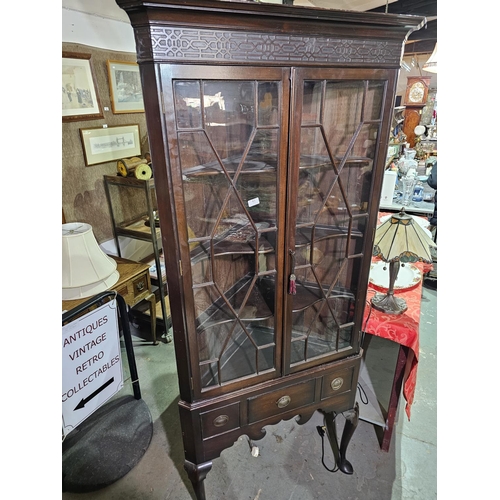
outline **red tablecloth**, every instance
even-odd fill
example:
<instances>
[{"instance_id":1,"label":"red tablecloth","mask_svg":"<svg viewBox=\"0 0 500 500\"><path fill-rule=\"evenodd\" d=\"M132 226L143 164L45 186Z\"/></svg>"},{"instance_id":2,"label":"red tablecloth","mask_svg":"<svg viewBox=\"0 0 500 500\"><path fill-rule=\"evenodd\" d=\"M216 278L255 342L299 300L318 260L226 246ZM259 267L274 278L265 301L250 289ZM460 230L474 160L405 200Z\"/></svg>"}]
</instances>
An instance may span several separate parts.
<instances>
[{"instance_id":1,"label":"red tablecloth","mask_svg":"<svg viewBox=\"0 0 500 500\"><path fill-rule=\"evenodd\" d=\"M422 293L422 280L416 287L407 291L403 290L396 291L396 296L402 298L406 301L408 308L403 314L397 315L386 314L371 307L370 301L375 293L382 293L369 285L367 295L367 303L364 313L363 325L365 332L374 335L393 341L409 348L409 354L403 382L403 394L406 400L405 410L409 420L411 413L411 406L413 402L417 376L417 368L419 352L419 329ZM432 269L432 264L418 263L414 263L420 270L423 275ZM379 217L385 214L379 213Z\"/></svg>"},{"instance_id":2,"label":"red tablecloth","mask_svg":"<svg viewBox=\"0 0 500 500\"><path fill-rule=\"evenodd\" d=\"M365 332L374 335L390 340L410 348L405 375L403 389L403 394L407 402L405 409L409 420L411 412L411 406L413 402L417 375L417 368L419 348L419 333L420 311L422 288L422 282L415 288L406 292L400 291L396 292L396 296L402 298L406 301L408 308L403 314L397 315L386 314L371 307L370 301L375 293L381 293L369 286L367 296L367 305L365 308L363 324ZM423 272L423 263L414 264Z\"/></svg>"}]
</instances>

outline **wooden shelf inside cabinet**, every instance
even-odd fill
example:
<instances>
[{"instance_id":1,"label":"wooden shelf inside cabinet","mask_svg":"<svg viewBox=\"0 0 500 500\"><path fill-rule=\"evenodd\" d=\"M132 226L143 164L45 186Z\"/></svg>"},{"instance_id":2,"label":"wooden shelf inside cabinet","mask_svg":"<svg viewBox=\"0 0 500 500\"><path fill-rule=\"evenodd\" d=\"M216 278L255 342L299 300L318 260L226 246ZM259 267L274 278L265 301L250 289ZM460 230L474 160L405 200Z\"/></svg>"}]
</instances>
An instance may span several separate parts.
<instances>
[{"instance_id":1,"label":"wooden shelf inside cabinet","mask_svg":"<svg viewBox=\"0 0 500 500\"><path fill-rule=\"evenodd\" d=\"M157 267L160 271L160 276L156 275L151 277L151 282L158 287L158 295L161 311L159 318L163 320L163 325L168 325L170 314L165 302L165 297L167 293L166 278L161 271L161 258L162 242L160 230L156 222L151 225L150 221L155 221L156 197L154 179L144 180L133 177L124 177L117 175L104 175L104 184L109 207L118 255L122 258L122 251L120 237L128 238L152 243L153 253L145 258L141 262L148 262L152 257ZM160 282L164 286L159 286Z\"/></svg>"},{"instance_id":2,"label":"wooden shelf inside cabinet","mask_svg":"<svg viewBox=\"0 0 500 500\"><path fill-rule=\"evenodd\" d=\"M234 317L234 313L237 313L239 318L243 323L248 322L256 322L263 321L273 316L274 304L268 302L268 298L265 293L267 288L262 288L258 282L252 293L245 302L244 307L231 311L227 304L222 298L216 301L207 308L196 320L198 330L210 328L230 322ZM229 303L234 303L241 304L251 285L253 275L247 275L235 284L226 294Z\"/></svg>"},{"instance_id":3,"label":"wooden shelf inside cabinet","mask_svg":"<svg viewBox=\"0 0 500 500\"><path fill-rule=\"evenodd\" d=\"M214 161L182 170L187 179L193 180L197 177L201 177L226 173L232 175L240 168L240 164L242 160L242 156L234 156L218 161ZM269 153L254 151L250 151L243 162L240 172L243 175L275 172L277 165L277 156ZM299 170L314 168L331 167L332 164L329 156L321 155L304 155L300 156ZM370 157L347 156L344 163L347 164L367 164L373 161ZM345 157L336 155L335 158L335 164L340 165Z\"/></svg>"},{"instance_id":4,"label":"wooden shelf inside cabinet","mask_svg":"<svg viewBox=\"0 0 500 500\"><path fill-rule=\"evenodd\" d=\"M328 289L321 290L316 283L309 282L298 279L296 287L296 293L294 297L293 312L298 312L305 309L313 304L325 299L329 300L344 299L354 301L356 296L350 291L344 288L335 286L329 294ZM268 277L263 277L260 281L259 288L263 296L270 308L274 309L270 302L265 298L274 296L275 283L273 279Z\"/></svg>"},{"instance_id":5,"label":"wooden shelf inside cabinet","mask_svg":"<svg viewBox=\"0 0 500 500\"><path fill-rule=\"evenodd\" d=\"M194 166L183 170L183 174L189 178L201 177L226 173L233 174L237 171L243 158L241 155L227 157L221 161L213 161L199 165ZM246 156L241 167L241 174L249 174L262 173L268 171L275 171L277 162L276 155L251 150Z\"/></svg>"},{"instance_id":6,"label":"wooden shelf inside cabinet","mask_svg":"<svg viewBox=\"0 0 500 500\"><path fill-rule=\"evenodd\" d=\"M191 252L191 262L195 263L210 257L211 251L216 256L235 254L255 254L257 241L259 255L273 252L274 248L268 238L273 238L274 234L274 229L272 226L267 232L259 231L258 227L254 228L250 223L244 224L228 225L226 230L219 235L218 241L214 241L213 246L208 238L203 239L191 240L190 245L194 246ZM220 225L224 229L224 224Z\"/></svg>"},{"instance_id":7,"label":"wooden shelf inside cabinet","mask_svg":"<svg viewBox=\"0 0 500 500\"><path fill-rule=\"evenodd\" d=\"M314 230L310 227L298 227L296 233L295 240L295 244L297 248L310 245L313 240L313 231L314 233L314 241L318 242L324 239L345 237L349 234L346 228L338 228L317 226ZM350 236L362 238L362 233L358 231L352 231Z\"/></svg>"}]
</instances>

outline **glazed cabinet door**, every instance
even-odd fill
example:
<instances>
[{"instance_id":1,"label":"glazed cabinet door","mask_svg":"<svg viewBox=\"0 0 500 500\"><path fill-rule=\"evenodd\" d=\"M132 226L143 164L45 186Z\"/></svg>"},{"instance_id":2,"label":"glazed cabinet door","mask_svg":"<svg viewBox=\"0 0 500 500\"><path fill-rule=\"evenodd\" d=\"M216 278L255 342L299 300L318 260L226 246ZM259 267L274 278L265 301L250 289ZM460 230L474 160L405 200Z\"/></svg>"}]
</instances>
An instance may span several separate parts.
<instances>
[{"instance_id":1,"label":"glazed cabinet door","mask_svg":"<svg viewBox=\"0 0 500 500\"><path fill-rule=\"evenodd\" d=\"M173 186L180 189L175 195L177 226L181 241L187 241L186 249L181 248L182 278L186 311L185 318L192 375L192 389L196 397L207 391L214 395L279 376L281 372L282 340L279 334L283 328L280 311L283 300L281 288L274 285L283 281L284 214L288 133L289 70L280 68L236 68L201 66L166 66L160 66L163 99L166 111L166 129Z\"/></svg>"},{"instance_id":2,"label":"glazed cabinet door","mask_svg":"<svg viewBox=\"0 0 500 500\"><path fill-rule=\"evenodd\" d=\"M383 127L383 117L393 102L385 102L388 84L393 85L392 73L382 71L297 69L293 75L293 110L291 133L287 236L287 272L292 277L284 294L286 311L284 365L292 372L359 352L359 338L371 255L372 235L370 215L378 209L378 200L373 199L371 194L376 164L381 162L380 140Z\"/></svg>"}]
</instances>

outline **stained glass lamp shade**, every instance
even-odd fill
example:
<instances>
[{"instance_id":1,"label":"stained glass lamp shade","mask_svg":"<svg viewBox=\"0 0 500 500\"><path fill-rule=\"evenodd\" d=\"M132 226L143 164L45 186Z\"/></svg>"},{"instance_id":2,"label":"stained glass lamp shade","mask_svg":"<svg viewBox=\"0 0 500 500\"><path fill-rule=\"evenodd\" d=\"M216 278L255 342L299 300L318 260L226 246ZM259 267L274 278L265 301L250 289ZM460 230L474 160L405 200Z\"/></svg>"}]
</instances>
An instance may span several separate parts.
<instances>
[{"instance_id":1,"label":"stained glass lamp shade","mask_svg":"<svg viewBox=\"0 0 500 500\"><path fill-rule=\"evenodd\" d=\"M401 314L406 311L407 307L405 300L394 295L394 286L400 267L408 263L421 262L432 263L431 247L437 246L424 230L412 217L405 213L404 207L399 214L394 214L378 227L375 235L373 255L389 263L389 287L386 294L377 294L371 299L372 306L376 309L389 314Z\"/></svg>"}]
</instances>

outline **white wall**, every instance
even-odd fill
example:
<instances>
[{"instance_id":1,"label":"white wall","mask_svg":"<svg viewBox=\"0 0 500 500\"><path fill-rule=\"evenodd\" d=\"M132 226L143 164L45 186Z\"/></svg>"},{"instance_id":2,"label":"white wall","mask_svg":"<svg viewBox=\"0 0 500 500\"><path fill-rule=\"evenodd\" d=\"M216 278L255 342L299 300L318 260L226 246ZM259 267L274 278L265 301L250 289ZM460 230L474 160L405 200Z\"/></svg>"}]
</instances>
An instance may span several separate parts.
<instances>
[{"instance_id":1,"label":"white wall","mask_svg":"<svg viewBox=\"0 0 500 500\"><path fill-rule=\"evenodd\" d=\"M113 0L62 0L62 42L78 43L99 48L117 51L136 53L136 48L133 30L127 15Z\"/></svg>"}]
</instances>

